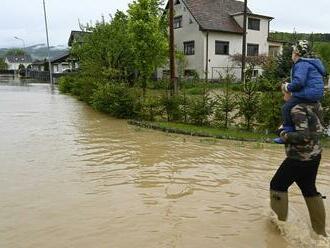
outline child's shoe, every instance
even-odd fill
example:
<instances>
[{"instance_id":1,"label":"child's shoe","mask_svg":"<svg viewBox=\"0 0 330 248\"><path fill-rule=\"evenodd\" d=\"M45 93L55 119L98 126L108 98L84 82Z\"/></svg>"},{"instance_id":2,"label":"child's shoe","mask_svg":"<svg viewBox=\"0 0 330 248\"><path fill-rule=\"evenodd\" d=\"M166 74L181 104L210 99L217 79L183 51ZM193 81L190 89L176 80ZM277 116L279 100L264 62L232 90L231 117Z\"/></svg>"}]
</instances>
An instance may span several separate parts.
<instances>
[{"instance_id":1,"label":"child's shoe","mask_svg":"<svg viewBox=\"0 0 330 248\"><path fill-rule=\"evenodd\" d=\"M284 140L282 138L278 137L278 138L273 139L273 143L274 142L278 144L285 144Z\"/></svg>"}]
</instances>

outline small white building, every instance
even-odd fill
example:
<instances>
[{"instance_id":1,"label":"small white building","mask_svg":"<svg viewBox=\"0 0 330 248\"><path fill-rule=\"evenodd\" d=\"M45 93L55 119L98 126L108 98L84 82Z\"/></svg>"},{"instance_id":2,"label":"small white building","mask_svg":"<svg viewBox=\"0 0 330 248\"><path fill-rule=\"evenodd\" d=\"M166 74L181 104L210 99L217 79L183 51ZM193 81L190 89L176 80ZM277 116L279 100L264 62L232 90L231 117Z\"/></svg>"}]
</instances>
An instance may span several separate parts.
<instances>
[{"instance_id":1,"label":"small white building","mask_svg":"<svg viewBox=\"0 0 330 248\"><path fill-rule=\"evenodd\" d=\"M91 32L79 31L73 31L75 30L71 31L70 36L68 41L68 45L71 49L74 46L81 46L84 42L85 37L90 34L91 34ZM71 66L73 69L77 69L80 67L79 60L73 56L71 56Z\"/></svg>"},{"instance_id":2,"label":"small white building","mask_svg":"<svg viewBox=\"0 0 330 248\"><path fill-rule=\"evenodd\" d=\"M70 57L70 53L68 51L58 56L51 59L52 73L57 74L62 73L69 70L70 71L74 70L73 69ZM44 59L45 60L38 60L33 62L31 66L31 70L34 71L38 71L40 72L45 71L45 68L48 68L48 60Z\"/></svg>"},{"instance_id":3,"label":"small white building","mask_svg":"<svg viewBox=\"0 0 330 248\"><path fill-rule=\"evenodd\" d=\"M56 57L52 59L51 58L52 72L55 73L62 73L68 70L72 71L71 70L73 69L71 65L70 53L68 52L65 53Z\"/></svg>"},{"instance_id":4,"label":"small white building","mask_svg":"<svg viewBox=\"0 0 330 248\"><path fill-rule=\"evenodd\" d=\"M185 75L190 75L193 71L198 74L200 78L217 79L222 75L230 68L231 72L239 79L241 76L241 67L233 62L230 56L237 54L242 54L243 26L243 18L244 2L233 0L174 0L175 8L174 26L175 44L176 50L183 51L186 56L187 64L185 70ZM269 55L274 55L280 53L282 48L282 43L269 40L269 28L272 17L256 14L248 10L247 39L247 46L246 50L248 56ZM159 69L157 72L157 77L162 78L164 73L167 73L168 69ZM260 73L260 71L255 71L254 74Z\"/></svg>"},{"instance_id":5,"label":"small white building","mask_svg":"<svg viewBox=\"0 0 330 248\"><path fill-rule=\"evenodd\" d=\"M18 70L20 65L23 65L25 69L26 68L30 65L32 64L32 59L30 55L9 55L5 57L5 63L6 63L8 67L6 68L9 70L13 70L17 71Z\"/></svg>"}]
</instances>

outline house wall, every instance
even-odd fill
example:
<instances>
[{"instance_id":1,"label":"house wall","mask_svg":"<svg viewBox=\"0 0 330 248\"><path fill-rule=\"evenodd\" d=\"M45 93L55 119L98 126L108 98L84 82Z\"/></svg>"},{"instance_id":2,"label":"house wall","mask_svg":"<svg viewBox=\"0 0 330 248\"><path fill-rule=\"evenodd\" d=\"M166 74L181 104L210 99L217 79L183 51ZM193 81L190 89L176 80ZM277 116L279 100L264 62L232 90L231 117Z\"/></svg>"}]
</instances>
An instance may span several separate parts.
<instances>
[{"instance_id":1,"label":"house wall","mask_svg":"<svg viewBox=\"0 0 330 248\"><path fill-rule=\"evenodd\" d=\"M234 75L237 79L241 79L241 66L232 62L230 56L236 54L242 54L242 42L243 36L240 34L210 31L210 32L200 30L199 25L181 0L181 4L177 4L174 6L175 12L175 17L182 16L182 27L174 30L175 38L175 46L177 51L184 51L184 41L195 41L195 55L185 55L187 61L186 70L194 70L198 73L200 78L205 78L206 61L208 55L208 79L215 80L229 72ZM259 55L268 55L270 46L275 45L269 42L268 43L269 25L270 19L259 17L252 17L260 20L260 30L253 30L247 29L247 43L255 44L259 44ZM229 55L215 55L215 41L225 41L229 42ZM233 17L238 24L243 28L243 15L238 15ZM163 70L168 70L168 66L157 71L157 78L163 78ZM262 73L261 68L254 68L259 71L258 74ZM278 43L275 44L280 45L280 51L282 46Z\"/></svg>"},{"instance_id":2,"label":"house wall","mask_svg":"<svg viewBox=\"0 0 330 248\"><path fill-rule=\"evenodd\" d=\"M240 77L241 69L239 65L235 65L231 60L230 55L241 54L242 48L242 35L238 34L234 34L218 32L210 32L208 41L209 43L209 53L208 78L211 79L219 79L220 75L223 76L226 74L228 66L230 70L229 72L234 74L238 78ZM219 55L215 54L215 41L224 41L229 42L229 55Z\"/></svg>"},{"instance_id":3,"label":"house wall","mask_svg":"<svg viewBox=\"0 0 330 248\"><path fill-rule=\"evenodd\" d=\"M52 64L52 72L55 73L63 73L64 70L69 69L70 69L70 66L68 62L63 62L65 63L58 63Z\"/></svg>"},{"instance_id":4,"label":"house wall","mask_svg":"<svg viewBox=\"0 0 330 248\"><path fill-rule=\"evenodd\" d=\"M259 55L264 54L264 55L268 55L269 47L267 39L268 38L269 28L269 20L267 19L258 18L252 17L260 20L260 30L253 30L247 29L247 43L259 44Z\"/></svg>"},{"instance_id":5,"label":"house wall","mask_svg":"<svg viewBox=\"0 0 330 248\"><path fill-rule=\"evenodd\" d=\"M195 55L187 55L186 58L187 63L185 69L188 70L195 70L202 78L205 70L204 64L205 66L204 60L205 56L204 55L204 45L205 37L199 29L199 25L189 11L182 1L174 6L175 17L182 16L182 27L180 28L174 29L175 41L175 50L184 52L184 42L191 41L195 42ZM163 75L163 70L168 70L169 66L157 70L157 77L162 79ZM178 77L178 72L176 74Z\"/></svg>"},{"instance_id":6,"label":"house wall","mask_svg":"<svg viewBox=\"0 0 330 248\"><path fill-rule=\"evenodd\" d=\"M269 41L268 43L269 47L269 53L268 51L269 56L276 56L282 53L283 49L283 47L282 43L277 42L273 42Z\"/></svg>"},{"instance_id":7,"label":"house wall","mask_svg":"<svg viewBox=\"0 0 330 248\"><path fill-rule=\"evenodd\" d=\"M253 16L250 17L252 18L261 20L260 21L260 30L254 30L248 29L248 22L247 25L247 43L258 44L259 46L259 54L264 54L268 55L269 47L267 39L268 38L269 28L269 21L271 21L267 18L260 18ZM243 28L243 15L239 15L233 17L238 24Z\"/></svg>"},{"instance_id":8,"label":"house wall","mask_svg":"<svg viewBox=\"0 0 330 248\"><path fill-rule=\"evenodd\" d=\"M238 16L233 16L234 20L238 23L239 26L243 28L243 26L244 16L242 15L236 15Z\"/></svg>"},{"instance_id":9,"label":"house wall","mask_svg":"<svg viewBox=\"0 0 330 248\"><path fill-rule=\"evenodd\" d=\"M233 63L233 62L230 58L231 55L242 54L242 42L243 36L240 34L234 34L219 32L209 32L209 53L208 78L214 80L218 79L220 75L223 76L227 73L233 74L237 79L241 78L241 65ZM253 30L247 29L247 44L259 44L259 55L269 55L269 42L267 41L268 37L269 29L269 19L264 18L257 18L260 19L260 30ZM221 41L225 41L229 42L229 55L215 55L215 41ZM243 26L243 16L235 16L234 18L238 24ZM259 74L262 72L261 68L255 68Z\"/></svg>"},{"instance_id":10,"label":"house wall","mask_svg":"<svg viewBox=\"0 0 330 248\"><path fill-rule=\"evenodd\" d=\"M17 70L19 69L19 65L21 64L24 65L25 68L30 65L32 64L30 63L10 63L6 57L5 62L8 66L8 68L6 69L11 70Z\"/></svg>"},{"instance_id":11,"label":"house wall","mask_svg":"<svg viewBox=\"0 0 330 248\"><path fill-rule=\"evenodd\" d=\"M32 65L32 70L35 71L44 71L44 65Z\"/></svg>"}]
</instances>

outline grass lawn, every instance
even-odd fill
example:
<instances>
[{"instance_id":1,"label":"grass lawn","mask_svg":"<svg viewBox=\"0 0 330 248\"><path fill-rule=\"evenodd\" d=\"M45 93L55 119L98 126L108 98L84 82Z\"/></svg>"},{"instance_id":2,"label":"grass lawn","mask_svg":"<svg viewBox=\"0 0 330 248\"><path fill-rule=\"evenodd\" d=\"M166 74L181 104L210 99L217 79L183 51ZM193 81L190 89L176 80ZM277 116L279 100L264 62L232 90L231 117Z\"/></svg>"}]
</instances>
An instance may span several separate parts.
<instances>
[{"instance_id":1,"label":"grass lawn","mask_svg":"<svg viewBox=\"0 0 330 248\"><path fill-rule=\"evenodd\" d=\"M212 137L222 139L226 139L244 141L262 142L271 143L273 138L277 136L274 134L268 134L253 132L237 129L225 129L210 127L198 126L190 124L177 123L169 122L161 122L129 121L130 124L137 125L142 127L149 128L166 132L182 134L197 136L206 137ZM328 137L323 139L322 137L321 142L324 148L330 148L330 138Z\"/></svg>"}]
</instances>

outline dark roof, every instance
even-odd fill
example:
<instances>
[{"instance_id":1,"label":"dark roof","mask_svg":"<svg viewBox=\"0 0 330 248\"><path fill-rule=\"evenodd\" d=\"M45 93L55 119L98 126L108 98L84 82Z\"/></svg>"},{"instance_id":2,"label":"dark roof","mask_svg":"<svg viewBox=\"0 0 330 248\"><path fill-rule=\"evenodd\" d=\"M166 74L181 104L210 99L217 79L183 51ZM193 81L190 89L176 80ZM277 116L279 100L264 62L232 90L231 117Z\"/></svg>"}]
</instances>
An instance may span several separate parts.
<instances>
[{"instance_id":1,"label":"dark roof","mask_svg":"<svg viewBox=\"0 0 330 248\"><path fill-rule=\"evenodd\" d=\"M288 42L285 41L277 40L269 37L268 36L267 41L275 43L278 43L283 45L284 44Z\"/></svg>"},{"instance_id":2,"label":"dark roof","mask_svg":"<svg viewBox=\"0 0 330 248\"><path fill-rule=\"evenodd\" d=\"M232 0L182 0L185 4L200 26L201 30L220 31L234 33L243 33L242 29L237 23L231 15L231 14L245 11L244 10L244 2ZM248 8L248 13L253 13L249 10Z\"/></svg>"},{"instance_id":3,"label":"dark roof","mask_svg":"<svg viewBox=\"0 0 330 248\"><path fill-rule=\"evenodd\" d=\"M71 31L71 32L68 42L68 46L70 46L71 47L74 41L79 42L83 42L83 38L86 34L90 34L90 32L80 31Z\"/></svg>"},{"instance_id":4,"label":"dark roof","mask_svg":"<svg viewBox=\"0 0 330 248\"><path fill-rule=\"evenodd\" d=\"M45 59L43 60L36 60L31 64L34 65L43 65L48 61Z\"/></svg>"},{"instance_id":5,"label":"dark roof","mask_svg":"<svg viewBox=\"0 0 330 248\"><path fill-rule=\"evenodd\" d=\"M51 59L51 63L61 62L66 61L66 59L70 56L70 52L68 51L64 53Z\"/></svg>"},{"instance_id":6,"label":"dark roof","mask_svg":"<svg viewBox=\"0 0 330 248\"><path fill-rule=\"evenodd\" d=\"M9 55L5 57L8 61L10 63L32 63L32 59L30 55Z\"/></svg>"},{"instance_id":7,"label":"dark roof","mask_svg":"<svg viewBox=\"0 0 330 248\"><path fill-rule=\"evenodd\" d=\"M268 19L275 19L272 17L263 15L251 13L248 13L248 16L263 18ZM231 14L231 16L235 16L242 15L245 13L243 12L239 12L237 13Z\"/></svg>"}]
</instances>

